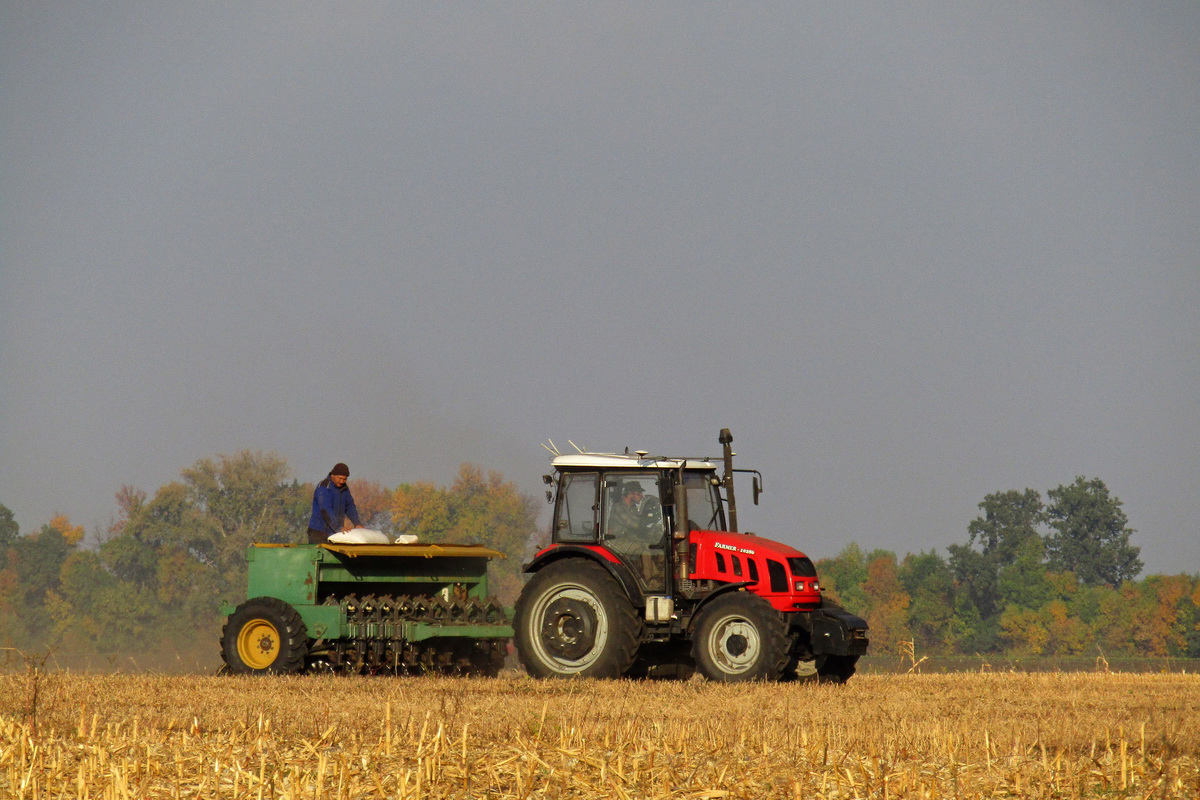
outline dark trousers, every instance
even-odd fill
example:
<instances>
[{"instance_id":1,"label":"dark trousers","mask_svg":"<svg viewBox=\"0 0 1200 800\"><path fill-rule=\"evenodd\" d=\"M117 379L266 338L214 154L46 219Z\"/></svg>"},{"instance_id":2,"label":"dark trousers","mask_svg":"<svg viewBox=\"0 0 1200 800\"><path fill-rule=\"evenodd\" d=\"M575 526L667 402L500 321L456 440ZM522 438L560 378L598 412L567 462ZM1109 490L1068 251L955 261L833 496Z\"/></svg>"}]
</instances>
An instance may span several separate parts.
<instances>
[{"instance_id":1,"label":"dark trousers","mask_svg":"<svg viewBox=\"0 0 1200 800\"><path fill-rule=\"evenodd\" d=\"M329 538L330 533L310 528L308 530L308 544L318 544L327 543Z\"/></svg>"}]
</instances>

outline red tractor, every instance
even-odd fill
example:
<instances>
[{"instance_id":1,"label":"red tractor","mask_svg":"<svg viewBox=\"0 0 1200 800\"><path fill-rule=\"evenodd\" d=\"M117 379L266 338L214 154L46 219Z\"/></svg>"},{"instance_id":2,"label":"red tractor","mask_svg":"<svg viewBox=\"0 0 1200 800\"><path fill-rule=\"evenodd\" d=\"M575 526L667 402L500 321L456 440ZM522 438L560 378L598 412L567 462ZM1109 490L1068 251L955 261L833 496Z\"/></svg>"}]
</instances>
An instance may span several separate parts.
<instances>
[{"instance_id":1,"label":"red tractor","mask_svg":"<svg viewBox=\"0 0 1200 800\"><path fill-rule=\"evenodd\" d=\"M755 504L763 486L758 470L733 469L732 435L724 428L718 441L723 445L723 459L655 457L644 451L622 454L580 453L553 457L554 474L543 476L555 505L551 541L524 569L532 575L516 603L515 637L517 652L528 673L536 677L688 677L698 669L708 679L726 682L810 678L840 683L850 678L868 646L867 622L823 598L812 560L791 546L737 530L734 472L752 473Z\"/></svg>"}]
</instances>

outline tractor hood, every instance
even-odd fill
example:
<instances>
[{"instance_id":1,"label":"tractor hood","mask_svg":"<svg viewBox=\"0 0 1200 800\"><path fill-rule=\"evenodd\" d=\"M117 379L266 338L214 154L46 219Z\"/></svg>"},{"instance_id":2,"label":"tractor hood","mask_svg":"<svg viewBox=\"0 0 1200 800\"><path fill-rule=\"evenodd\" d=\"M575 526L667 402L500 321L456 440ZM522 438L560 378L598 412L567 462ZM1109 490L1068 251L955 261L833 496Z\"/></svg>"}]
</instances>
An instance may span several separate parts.
<instances>
[{"instance_id":1,"label":"tractor hood","mask_svg":"<svg viewBox=\"0 0 1200 800\"><path fill-rule=\"evenodd\" d=\"M785 560L789 558L806 558L805 553L791 546L755 535L720 531L691 531L689 542L693 544L747 555L774 556Z\"/></svg>"},{"instance_id":2,"label":"tractor hood","mask_svg":"<svg viewBox=\"0 0 1200 800\"><path fill-rule=\"evenodd\" d=\"M819 580L811 560L796 548L782 543L747 534L713 531L692 531L689 540L693 568L689 577L693 580L710 580L720 583L747 583L752 591L765 599L780 612L810 611L821 604Z\"/></svg>"}]
</instances>

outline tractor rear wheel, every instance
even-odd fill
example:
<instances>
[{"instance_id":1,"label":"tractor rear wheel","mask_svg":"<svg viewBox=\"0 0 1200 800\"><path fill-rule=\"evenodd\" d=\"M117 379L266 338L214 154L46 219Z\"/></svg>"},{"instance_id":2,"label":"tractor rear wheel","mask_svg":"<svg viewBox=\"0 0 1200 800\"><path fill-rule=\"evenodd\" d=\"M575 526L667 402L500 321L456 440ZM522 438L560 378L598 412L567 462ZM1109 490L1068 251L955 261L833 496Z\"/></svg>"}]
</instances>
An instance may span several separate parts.
<instances>
[{"instance_id":1,"label":"tractor rear wheel","mask_svg":"<svg viewBox=\"0 0 1200 800\"><path fill-rule=\"evenodd\" d=\"M229 672L236 674L290 673L299 672L304 668L308 645L306 627L298 612L288 603L273 597L257 597L242 603L227 620L222 633L222 657Z\"/></svg>"},{"instance_id":2,"label":"tractor rear wheel","mask_svg":"<svg viewBox=\"0 0 1200 800\"><path fill-rule=\"evenodd\" d=\"M516 604L514 629L517 653L528 674L537 678L568 677L618 678L630 668L636 657L640 633L640 617L615 579L599 563L579 558L570 558L548 565L535 574L523 590Z\"/></svg>"},{"instance_id":3,"label":"tractor rear wheel","mask_svg":"<svg viewBox=\"0 0 1200 800\"><path fill-rule=\"evenodd\" d=\"M710 680L729 683L757 680L780 680L788 661L789 644L787 626L782 616L761 597L747 592L737 591L718 596L699 612L693 636L693 653L698 670Z\"/></svg>"}]
</instances>

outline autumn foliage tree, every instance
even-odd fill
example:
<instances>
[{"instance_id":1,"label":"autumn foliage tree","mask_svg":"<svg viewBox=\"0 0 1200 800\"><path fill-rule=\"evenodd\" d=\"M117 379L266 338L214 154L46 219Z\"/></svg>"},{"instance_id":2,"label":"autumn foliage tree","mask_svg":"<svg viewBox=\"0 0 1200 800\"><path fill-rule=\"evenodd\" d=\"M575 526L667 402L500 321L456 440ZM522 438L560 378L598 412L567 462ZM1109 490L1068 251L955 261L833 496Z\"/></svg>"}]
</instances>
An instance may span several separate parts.
<instances>
[{"instance_id":1,"label":"autumn foliage tree","mask_svg":"<svg viewBox=\"0 0 1200 800\"><path fill-rule=\"evenodd\" d=\"M532 496L522 494L514 483L505 480L500 473L465 463L460 466L456 481L448 488L424 482L401 485L393 491L390 508L397 533L416 535L419 541L484 544L508 555L507 559L492 563L492 592L506 603L514 602L522 583L520 568L531 542L537 535L537 502Z\"/></svg>"},{"instance_id":2,"label":"autumn foliage tree","mask_svg":"<svg viewBox=\"0 0 1200 800\"><path fill-rule=\"evenodd\" d=\"M908 621L908 611L911 601L899 578L897 559L894 553L882 553L873 557L867 564L867 576L862 588L868 602L864 610L871 622L873 646L883 653L899 652L899 644L912 638Z\"/></svg>"}]
</instances>

